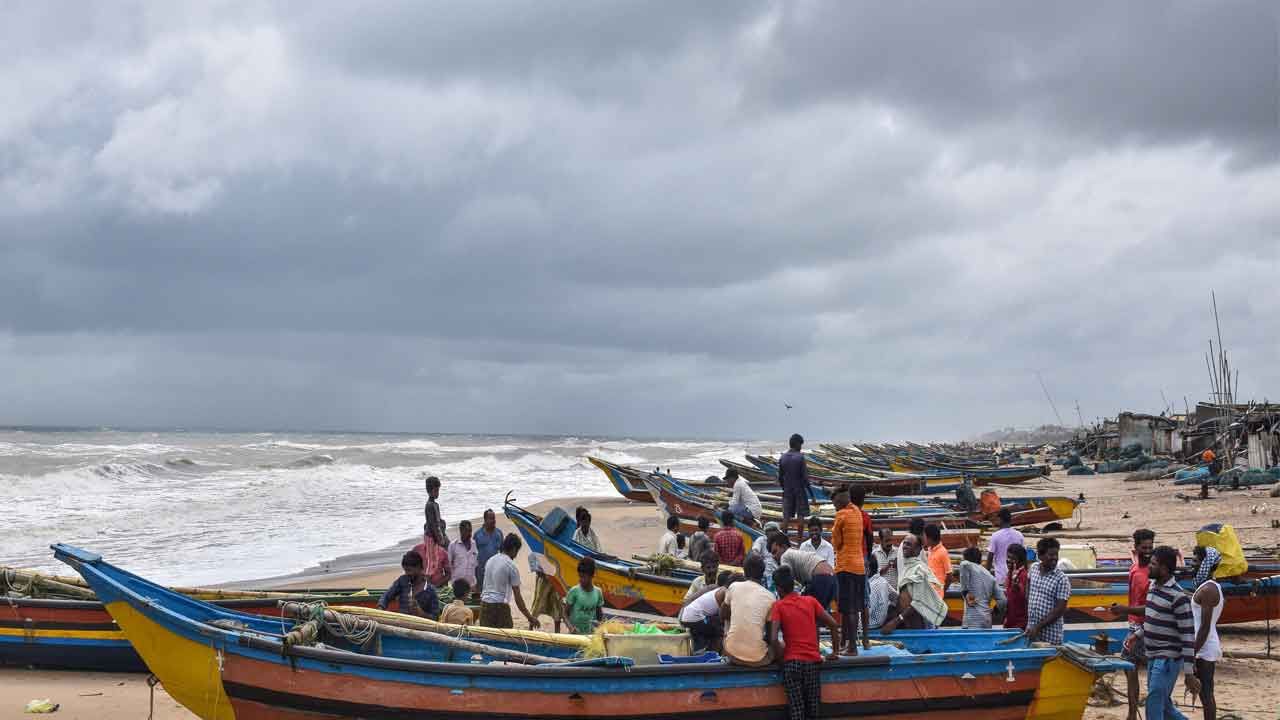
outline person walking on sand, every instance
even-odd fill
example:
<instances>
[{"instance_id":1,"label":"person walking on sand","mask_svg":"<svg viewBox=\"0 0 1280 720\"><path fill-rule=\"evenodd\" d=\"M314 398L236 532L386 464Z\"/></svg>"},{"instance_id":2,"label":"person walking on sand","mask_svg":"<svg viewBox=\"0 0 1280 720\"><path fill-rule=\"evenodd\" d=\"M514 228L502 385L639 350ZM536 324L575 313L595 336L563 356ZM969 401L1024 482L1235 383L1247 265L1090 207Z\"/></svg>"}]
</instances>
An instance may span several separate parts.
<instances>
[{"instance_id":1,"label":"person walking on sand","mask_svg":"<svg viewBox=\"0 0 1280 720\"><path fill-rule=\"evenodd\" d=\"M424 508L424 532L423 546L424 568L429 579L440 575L437 565L437 548L444 551L447 558L448 541L444 534L443 522L438 501L441 485L440 479L433 475L425 478L425 485L428 498Z\"/></svg>"},{"instance_id":2,"label":"person walking on sand","mask_svg":"<svg viewBox=\"0 0 1280 720\"><path fill-rule=\"evenodd\" d=\"M721 518L722 528L713 536L713 546L720 558L722 564L741 568L745 557L745 544L741 534L734 525L734 515L727 510L722 513Z\"/></svg>"},{"instance_id":3,"label":"person walking on sand","mask_svg":"<svg viewBox=\"0 0 1280 720\"><path fill-rule=\"evenodd\" d=\"M836 572L839 611L846 646L844 652L850 655L857 655L857 632L859 615L861 620L863 644L865 649L870 649L869 628L869 616L866 603L867 596L864 540L861 511L851 504L848 490L841 488L833 498L837 510L831 530L832 544L836 554Z\"/></svg>"},{"instance_id":4,"label":"person walking on sand","mask_svg":"<svg viewBox=\"0 0 1280 720\"><path fill-rule=\"evenodd\" d=\"M798 538L803 537L803 525L810 509L809 503L814 494L809 479L806 462L802 449L804 438L798 433L791 435L789 442L790 449L781 456L778 467L778 481L783 490L783 531L789 535L788 525L794 518L796 526L794 535Z\"/></svg>"},{"instance_id":5,"label":"person walking on sand","mask_svg":"<svg viewBox=\"0 0 1280 720\"><path fill-rule=\"evenodd\" d=\"M1025 538L1021 532L1012 527L1012 513L1006 508L1001 508L998 514L999 529L992 534L989 544L989 551L986 557L987 565L994 569L994 578L999 585L1003 586L1007 577L1007 549L1012 544L1025 545Z\"/></svg>"},{"instance_id":6,"label":"person walking on sand","mask_svg":"<svg viewBox=\"0 0 1280 720\"><path fill-rule=\"evenodd\" d=\"M1186 720L1186 716L1175 706L1172 696L1179 672L1183 673L1185 687L1195 695L1202 689L1195 673L1196 637L1191 598L1180 587L1174 575L1178 562L1177 550L1168 546L1159 546L1153 551L1150 566L1151 587L1145 603L1142 636L1147 660L1148 678L1148 692L1144 716L1149 720Z\"/></svg>"},{"instance_id":7,"label":"person walking on sand","mask_svg":"<svg viewBox=\"0 0 1280 720\"><path fill-rule=\"evenodd\" d=\"M481 608L479 625L497 628L513 628L514 624L509 603L513 595L517 607L528 621L530 629L539 629L539 623L526 607L520 589L520 575L514 560L523 545L518 534L510 533L503 539L500 552L489 559L485 566L485 575L481 599Z\"/></svg>"},{"instance_id":8,"label":"person walking on sand","mask_svg":"<svg viewBox=\"0 0 1280 720\"><path fill-rule=\"evenodd\" d=\"M1054 645L1062 645L1064 637L1064 617L1071 592L1070 580L1058 566L1060 544L1056 538L1048 537L1039 540L1036 549L1039 561L1029 573L1030 579L1027 602L1027 620L1028 626L1023 635L1033 642L1038 641Z\"/></svg>"},{"instance_id":9,"label":"person walking on sand","mask_svg":"<svg viewBox=\"0 0 1280 720\"><path fill-rule=\"evenodd\" d=\"M1195 675L1200 684L1200 696L1205 720L1216 720L1216 699L1214 693L1216 662L1222 658L1222 649L1217 630L1217 624L1223 608L1223 596L1219 583L1213 579L1213 574L1221 560L1221 554L1216 548L1197 546L1195 556L1199 561L1197 568L1191 606L1195 630Z\"/></svg>"},{"instance_id":10,"label":"person walking on sand","mask_svg":"<svg viewBox=\"0 0 1280 720\"><path fill-rule=\"evenodd\" d=\"M834 648L840 646L839 626L817 599L795 593L795 581L790 567L783 565L774 573L779 599L773 603L770 613L772 628L770 635L772 654L782 666L782 678L787 700L789 720L813 720L819 717L821 702L820 668L823 661L818 644L818 625L830 628ZM839 654L833 651L826 660L833 661L839 659Z\"/></svg>"},{"instance_id":11,"label":"person walking on sand","mask_svg":"<svg viewBox=\"0 0 1280 720\"><path fill-rule=\"evenodd\" d=\"M1133 664L1135 668L1126 671L1128 711L1128 720L1137 720L1140 691L1140 681L1138 668L1145 664L1145 652L1142 641L1142 626L1144 621L1146 600L1150 587L1150 562L1154 548L1155 533L1151 529L1141 528L1132 533L1133 546L1131 563L1128 574L1128 605L1111 605L1111 614L1116 617L1127 617L1128 633L1122 645L1122 657Z\"/></svg>"},{"instance_id":12,"label":"person walking on sand","mask_svg":"<svg viewBox=\"0 0 1280 720\"><path fill-rule=\"evenodd\" d=\"M732 482L732 493L728 508L738 520L757 527L762 516L762 505L758 497L745 478L739 477L738 471L734 468L727 468L724 478L726 483Z\"/></svg>"},{"instance_id":13,"label":"person walking on sand","mask_svg":"<svg viewBox=\"0 0 1280 720\"><path fill-rule=\"evenodd\" d=\"M751 554L746 558L743 569L747 581L732 584L725 590L720 609L720 615L727 628L724 641L725 653L733 664L755 667L762 667L771 664L773 659L770 646L764 639L770 635L770 612L776 597L763 585L764 561L758 554Z\"/></svg>"},{"instance_id":14,"label":"person walking on sand","mask_svg":"<svg viewBox=\"0 0 1280 720\"><path fill-rule=\"evenodd\" d=\"M496 515L492 509L486 509L482 516L482 527L474 533L473 540L477 548L476 571L476 577L473 592L478 593L483 590L485 567L488 560L500 552L500 548L504 537L501 531L496 528Z\"/></svg>"}]
</instances>

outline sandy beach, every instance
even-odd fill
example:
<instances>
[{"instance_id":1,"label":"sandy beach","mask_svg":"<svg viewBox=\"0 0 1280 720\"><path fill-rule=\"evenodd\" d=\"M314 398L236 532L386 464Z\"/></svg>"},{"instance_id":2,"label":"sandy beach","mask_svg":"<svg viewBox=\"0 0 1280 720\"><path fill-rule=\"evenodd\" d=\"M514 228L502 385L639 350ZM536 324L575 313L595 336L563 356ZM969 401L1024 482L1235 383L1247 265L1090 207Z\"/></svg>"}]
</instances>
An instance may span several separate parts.
<instances>
[{"instance_id":1,"label":"sandy beach","mask_svg":"<svg viewBox=\"0 0 1280 720\"><path fill-rule=\"evenodd\" d=\"M1264 489L1218 493L1209 500L1182 501L1174 493L1194 494L1194 489L1157 482L1122 483L1122 474L1069 478L1059 471L1036 492L1084 493L1088 500L1077 528L1075 521L1065 522L1064 541L1093 544L1101 555L1127 555L1130 543L1123 538L1140 526L1157 529L1157 543L1170 543L1189 552L1196 529L1213 521L1233 524L1246 544L1274 545L1280 542L1280 530L1270 528L1271 519L1280 518L1280 500L1270 499ZM47 697L63 705L58 716L107 720L146 717L149 693L144 676L0 668L0 718L23 716L22 708L29 699ZM557 505L569 511L581 503L591 509L595 527L606 550L621 557L650 552L663 532L657 507L615 499L594 497L551 500L529 507L541 515ZM337 558L298 575L236 582L229 585L290 588L363 587L379 592L398 576L398 556L417 540L408 539L383 551ZM1244 718L1275 718L1280 690L1280 666L1275 661L1227 658L1218 668L1218 700L1221 713L1233 712ZM1222 640L1227 651L1263 652L1267 646L1267 627L1262 623L1222 628ZM157 718L193 718L157 687L155 705ZM1124 706L1090 708L1085 718L1125 718ZM534 585L523 556L516 561L524 577L522 588L528 601ZM1272 641L1280 651L1280 630L1272 630ZM505 530L512 529L500 512L497 525ZM1116 676L1114 685L1123 692L1124 677ZM1192 711L1184 704L1182 709L1191 717ZM549 629L549 622L543 617L543 629Z\"/></svg>"}]
</instances>

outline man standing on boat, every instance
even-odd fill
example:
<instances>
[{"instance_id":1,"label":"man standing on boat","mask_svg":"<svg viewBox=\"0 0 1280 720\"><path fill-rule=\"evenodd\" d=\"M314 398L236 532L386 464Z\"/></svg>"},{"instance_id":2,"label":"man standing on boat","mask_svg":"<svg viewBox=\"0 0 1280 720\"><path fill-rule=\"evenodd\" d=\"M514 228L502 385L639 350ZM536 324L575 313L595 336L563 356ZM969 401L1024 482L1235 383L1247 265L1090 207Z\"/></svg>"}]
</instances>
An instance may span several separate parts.
<instances>
[{"instance_id":1,"label":"man standing on boat","mask_svg":"<svg viewBox=\"0 0 1280 720\"><path fill-rule=\"evenodd\" d=\"M813 490L808 477L807 466L802 450L804 439L799 433L791 435L789 442L790 450L782 455L779 462L778 479L783 491L783 530L789 534L787 526L794 518L796 527L794 536L798 539L804 537L804 522L809 513L809 502L813 495Z\"/></svg>"},{"instance_id":2,"label":"man standing on boat","mask_svg":"<svg viewBox=\"0 0 1280 720\"><path fill-rule=\"evenodd\" d=\"M726 483L732 482L732 495L727 508L741 521L758 527L762 514L762 505L758 497L745 478L740 477L736 469L731 467L726 470L724 478Z\"/></svg>"}]
</instances>

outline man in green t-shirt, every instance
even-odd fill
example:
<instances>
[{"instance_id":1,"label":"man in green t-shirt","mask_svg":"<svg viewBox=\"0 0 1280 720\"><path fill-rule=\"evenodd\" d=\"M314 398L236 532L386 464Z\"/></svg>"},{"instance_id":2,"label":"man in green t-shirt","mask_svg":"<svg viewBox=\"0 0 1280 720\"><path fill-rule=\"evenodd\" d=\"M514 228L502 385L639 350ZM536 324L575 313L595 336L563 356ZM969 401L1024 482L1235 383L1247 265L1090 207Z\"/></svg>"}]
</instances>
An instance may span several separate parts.
<instances>
[{"instance_id":1,"label":"man in green t-shirt","mask_svg":"<svg viewBox=\"0 0 1280 720\"><path fill-rule=\"evenodd\" d=\"M595 561L590 557L585 557L578 562L579 583L568 591L563 604L565 621L573 631L582 634L588 634L592 632L594 624L603 618L602 609L604 602L602 591L592 584L595 571Z\"/></svg>"}]
</instances>

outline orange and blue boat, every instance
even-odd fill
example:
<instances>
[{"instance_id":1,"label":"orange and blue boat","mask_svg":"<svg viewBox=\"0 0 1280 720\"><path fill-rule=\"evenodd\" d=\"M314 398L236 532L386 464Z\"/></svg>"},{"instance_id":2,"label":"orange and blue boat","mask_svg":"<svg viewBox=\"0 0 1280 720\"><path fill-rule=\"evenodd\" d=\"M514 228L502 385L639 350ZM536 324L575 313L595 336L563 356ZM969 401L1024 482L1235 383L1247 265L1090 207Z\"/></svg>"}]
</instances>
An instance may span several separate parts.
<instances>
[{"instance_id":1,"label":"orange and blue boat","mask_svg":"<svg viewBox=\"0 0 1280 720\"><path fill-rule=\"evenodd\" d=\"M82 599L15 597L5 597L0 604L0 665L33 666L50 668L115 672L146 672L146 666L119 626L99 601ZM187 593L234 611L265 616L278 615L278 600L285 599L302 602L324 601L336 604L372 606L378 597L367 592L341 591L307 594L260 591L195 591Z\"/></svg>"},{"instance_id":2,"label":"orange and blue boat","mask_svg":"<svg viewBox=\"0 0 1280 720\"><path fill-rule=\"evenodd\" d=\"M774 718L786 711L779 668L743 668L719 662L637 665L625 658L526 665L474 662L468 657L454 659L423 641L416 651L401 643L371 643L369 652L292 643L268 620L235 613L171 592L106 563L100 556L71 546L56 545L54 554L82 574L172 697L204 720L318 720L329 718L468 720L483 718L629 718L635 720L666 718ZM916 654L888 647L821 665L823 715L868 718L959 718L981 713L985 718L1068 720L1080 719L1096 675L1129 666L1121 662L1055 647Z\"/></svg>"}]
</instances>

